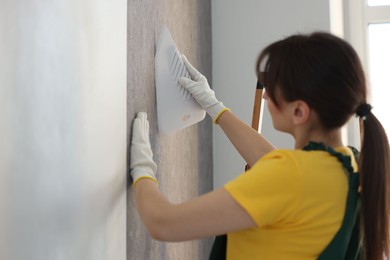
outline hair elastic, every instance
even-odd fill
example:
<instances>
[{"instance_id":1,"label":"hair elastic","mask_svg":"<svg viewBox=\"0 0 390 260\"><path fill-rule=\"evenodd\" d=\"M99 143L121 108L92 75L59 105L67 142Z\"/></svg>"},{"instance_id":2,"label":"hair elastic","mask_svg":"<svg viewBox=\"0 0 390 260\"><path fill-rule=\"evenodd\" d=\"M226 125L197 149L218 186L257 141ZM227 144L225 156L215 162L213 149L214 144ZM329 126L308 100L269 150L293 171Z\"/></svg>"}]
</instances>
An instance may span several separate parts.
<instances>
[{"instance_id":1,"label":"hair elastic","mask_svg":"<svg viewBox=\"0 0 390 260\"><path fill-rule=\"evenodd\" d=\"M359 105L356 111L356 115L364 120L366 119L367 115L371 112L372 106L370 104L366 103L363 103Z\"/></svg>"}]
</instances>

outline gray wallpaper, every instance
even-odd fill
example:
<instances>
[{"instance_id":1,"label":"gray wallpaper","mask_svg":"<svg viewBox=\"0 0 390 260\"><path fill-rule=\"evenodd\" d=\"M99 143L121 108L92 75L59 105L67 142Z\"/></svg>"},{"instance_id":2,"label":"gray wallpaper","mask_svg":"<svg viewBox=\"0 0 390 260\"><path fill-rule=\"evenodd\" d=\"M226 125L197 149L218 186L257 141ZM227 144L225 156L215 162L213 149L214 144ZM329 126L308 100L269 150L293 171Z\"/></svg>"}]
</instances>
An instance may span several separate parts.
<instances>
[{"instance_id":1,"label":"gray wallpaper","mask_svg":"<svg viewBox=\"0 0 390 260\"><path fill-rule=\"evenodd\" d=\"M127 117L127 137L131 135L132 120L138 111L147 111L150 124L151 140L155 160L158 166L157 178L162 191L172 202L177 203L187 200L204 193L212 189L212 122L208 117L199 123L170 135L165 135L158 132L155 89L154 56L157 42L162 24L166 24L170 31L180 51L185 54L192 64L211 81L211 5L209 0L128 0L128 49ZM138 215L134 201L133 193L129 185L127 197L127 259L189 259L207 259L211 248L212 238L187 242L173 243L167 243L155 241L149 236ZM131 139L128 138L128 148Z\"/></svg>"}]
</instances>

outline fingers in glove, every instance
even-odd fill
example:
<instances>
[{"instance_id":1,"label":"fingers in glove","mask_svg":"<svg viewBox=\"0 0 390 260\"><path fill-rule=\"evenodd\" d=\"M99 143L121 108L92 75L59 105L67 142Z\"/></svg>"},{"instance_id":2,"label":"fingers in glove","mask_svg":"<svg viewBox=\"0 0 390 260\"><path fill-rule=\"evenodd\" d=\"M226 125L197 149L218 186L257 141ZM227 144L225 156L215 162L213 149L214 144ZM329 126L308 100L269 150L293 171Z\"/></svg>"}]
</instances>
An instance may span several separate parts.
<instances>
[{"instance_id":1,"label":"fingers in glove","mask_svg":"<svg viewBox=\"0 0 390 260\"><path fill-rule=\"evenodd\" d=\"M185 77L182 77L178 79L178 82L183 88L188 89L194 84L192 83L196 83L194 81L190 79ZM190 89L189 91L191 92Z\"/></svg>"},{"instance_id":2,"label":"fingers in glove","mask_svg":"<svg viewBox=\"0 0 390 260\"><path fill-rule=\"evenodd\" d=\"M147 120L147 116L146 112L138 112L137 114L137 118L140 118L142 120Z\"/></svg>"},{"instance_id":3,"label":"fingers in glove","mask_svg":"<svg viewBox=\"0 0 390 260\"><path fill-rule=\"evenodd\" d=\"M202 74L195 68L193 67L187 59L185 55L182 55L182 58L185 65L190 75L193 80L198 81Z\"/></svg>"},{"instance_id":4,"label":"fingers in glove","mask_svg":"<svg viewBox=\"0 0 390 260\"><path fill-rule=\"evenodd\" d=\"M147 119L147 115L146 112L139 112L137 115L137 116L141 121L141 127L143 135L145 135L147 138L149 135L149 123Z\"/></svg>"},{"instance_id":5,"label":"fingers in glove","mask_svg":"<svg viewBox=\"0 0 390 260\"><path fill-rule=\"evenodd\" d=\"M133 141L136 141L141 140L147 142L149 142L149 123L147 119L147 115L146 112L138 112L137 117L134 121L133 124L133 129L132 133Z\"/></svg>"}]
</instances>

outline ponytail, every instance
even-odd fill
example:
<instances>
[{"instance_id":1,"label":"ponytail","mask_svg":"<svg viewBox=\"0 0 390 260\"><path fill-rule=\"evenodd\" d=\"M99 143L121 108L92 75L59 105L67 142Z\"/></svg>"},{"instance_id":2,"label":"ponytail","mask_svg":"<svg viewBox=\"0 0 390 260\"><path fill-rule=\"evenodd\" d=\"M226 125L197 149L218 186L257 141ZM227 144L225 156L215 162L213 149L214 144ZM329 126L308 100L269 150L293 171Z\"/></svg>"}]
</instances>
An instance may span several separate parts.
<instances>
[{"instance_id":1,"label":"ponytail","mask_svg":"<svg viewBox=\"0 0 390 260\"><path fill-rule=\"evenodd\" d=\"M375 260L384 259L385 255L389 260L389 198L388 194L389 176L389 143L384 129L382 125L374 115L368 110L365 116L358 114L363 122L362 133L363 131L361 150L359 161L359 168L362 197L361 195L362 205L361 212L362 226L361 230L363 242L363 255L365 260Z\"/></svg>"}]
</instances>

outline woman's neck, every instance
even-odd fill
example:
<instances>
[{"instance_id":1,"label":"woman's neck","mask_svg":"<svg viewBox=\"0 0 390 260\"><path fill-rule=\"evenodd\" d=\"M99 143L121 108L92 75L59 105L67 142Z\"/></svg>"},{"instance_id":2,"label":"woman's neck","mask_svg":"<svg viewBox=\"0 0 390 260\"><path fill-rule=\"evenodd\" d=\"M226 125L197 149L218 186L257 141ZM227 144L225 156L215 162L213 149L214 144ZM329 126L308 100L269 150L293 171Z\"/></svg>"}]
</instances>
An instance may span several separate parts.
<instances>
[{"instance_id":1,"label":"woman's neck","mask_svg":"<svg viewBox=\"0 0 390 260\"><path fill-rule=\"evenodd\" d=\"M333 148L335 148L343 146L341 130L341 129L342 128L326 132L317 130L305 131L298 131L294 134L295 140L295 149L301 149L311 141L316 142L322 143L327 146L329 146Z\"/></svg>"}]
</instances>

